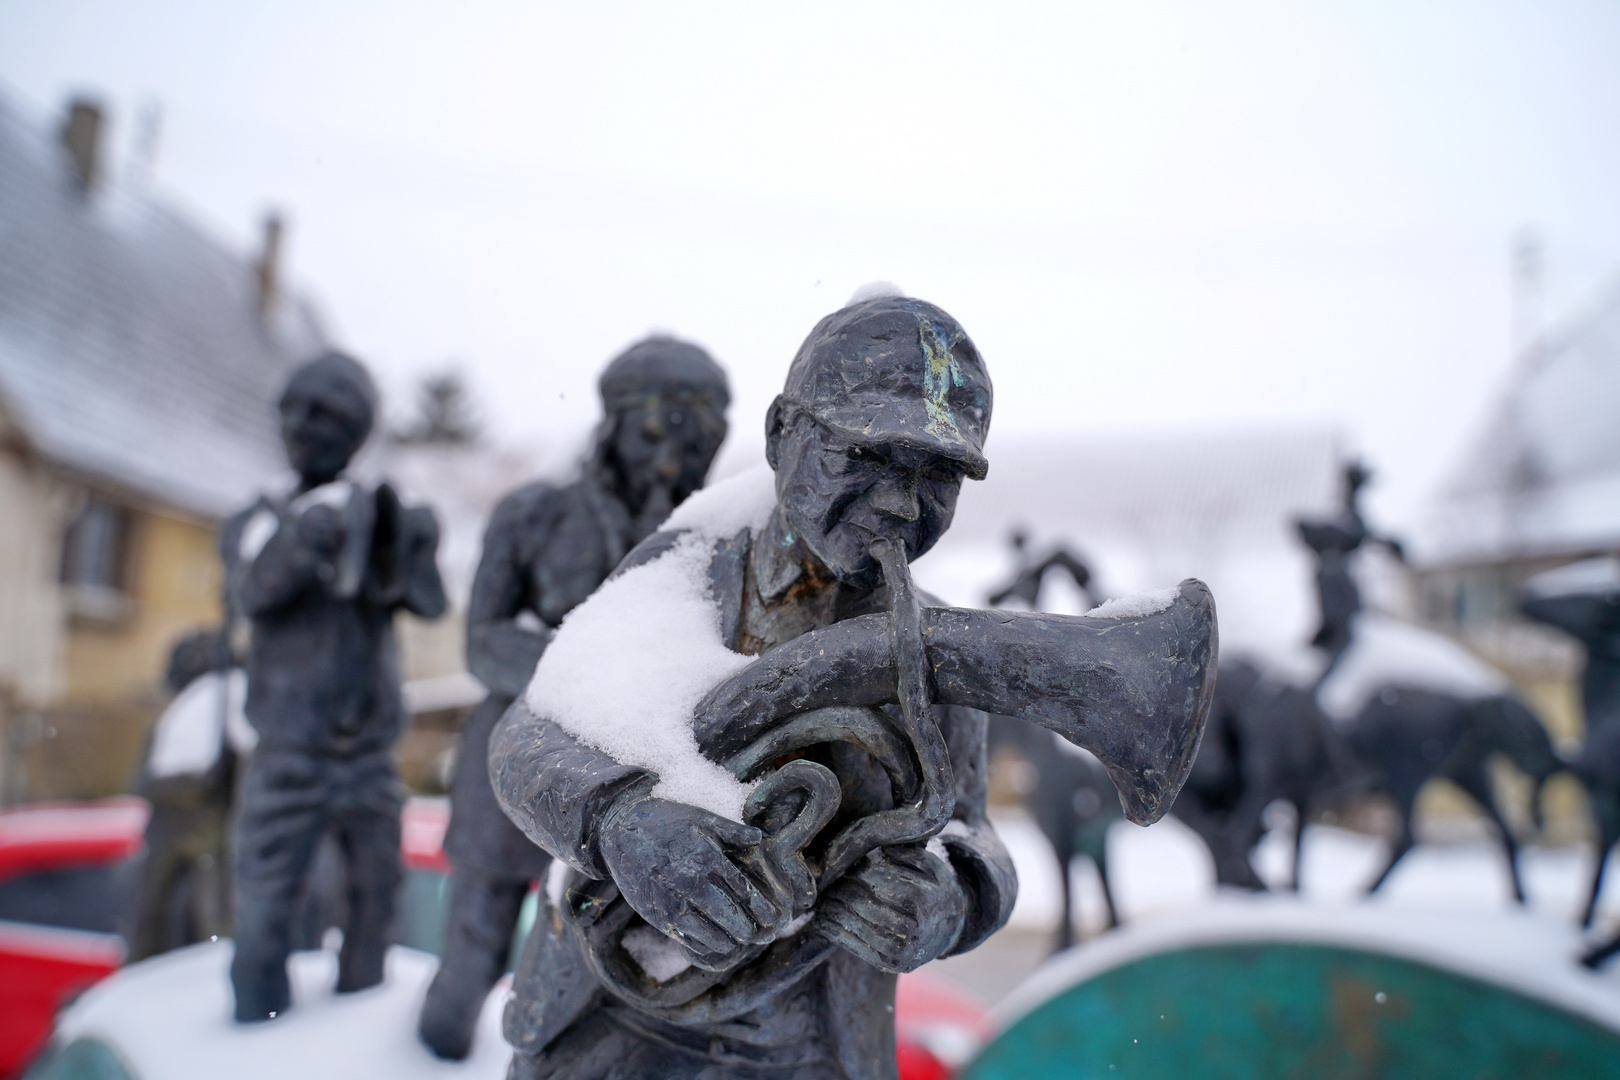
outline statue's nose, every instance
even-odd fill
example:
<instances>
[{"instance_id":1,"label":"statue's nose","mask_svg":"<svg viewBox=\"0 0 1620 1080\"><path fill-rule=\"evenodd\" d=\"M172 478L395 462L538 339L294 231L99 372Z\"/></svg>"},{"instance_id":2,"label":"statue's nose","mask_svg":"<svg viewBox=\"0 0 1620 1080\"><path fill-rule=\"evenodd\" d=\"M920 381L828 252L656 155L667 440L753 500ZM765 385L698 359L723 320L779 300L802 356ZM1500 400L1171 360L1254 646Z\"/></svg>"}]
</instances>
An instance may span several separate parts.
<instances>
[{"instance_id":1,"label":"statue's nose","mask_svg":"<svg viewBox=\"0 0 1620 1080\"><path fill-rule=\"evenodd\" d=\"M920 515L915 485L908 480L886 477L871 489L869 500L873 508L883 515L907 522L916 521Z\"/></svg>"}]
</instances>

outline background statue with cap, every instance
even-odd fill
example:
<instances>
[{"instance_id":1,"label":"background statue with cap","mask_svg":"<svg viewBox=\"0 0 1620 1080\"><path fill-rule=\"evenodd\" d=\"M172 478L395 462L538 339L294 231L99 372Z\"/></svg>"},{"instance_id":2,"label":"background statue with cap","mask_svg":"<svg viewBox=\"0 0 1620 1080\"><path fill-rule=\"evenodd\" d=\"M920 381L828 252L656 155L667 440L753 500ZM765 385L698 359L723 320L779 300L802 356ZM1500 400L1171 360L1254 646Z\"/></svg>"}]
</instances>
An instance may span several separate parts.
<instances>
[{"instance_id":1,"label":"background statue with cap","mask_svg":"<svg viewBox=\"0 0 1620 1080\"><path fill-rule=\"evenodd\" d=\"M702 348L663 336L636 343L608 365L598 382L605 412L578 480L564 486L535 482L508 495L498 504L488 528L467 614L467 667L490 691L462 733L451 797L452 815L444 846L454 871L442 964L426 996L419 1022L419 1037L439 1056L458 1060L468 1053L482 1002L505 968L522 904L534 880L542 878L552 858L506 819L491 790L487 759L490 730L527 684L556 627L569 612L596 589L628 551L653 531L675 506L700 487L725 436L729 393L725 373Z\"/></svg>"},{"instance_id":2,"label":"background statue with cap","mask_svg":"<svg viewBox=\"0 0 1620 1080\"><path fill-rule=\"evenodd\" d=\"M352 992L379 984L402 869L399 855L402 794L390 755L404 720L393 618L401 608L428 619L442 615L447 603L436 563L438 526L430 509L404 506L387 483L369 489L343 473L371 431L377 392L361 364L334 351L296 368L279 401L282 439L298 481L288 493L264 497L228 521L220 539L232 609L251 626L246 714L259 739L242 782L236 837L236 948L231 970L237 1021L272 1019L291 1004L286 966L294 908L320 841L331 835L342 854L347 882L347 913L336 990Z\"/></svg>"},{"instance_id":3,"label":"background statue with cap","mask_svg":"<svg viewBox=\"0 0 1620 1080\"><path fill-rule=\"evenodd\" d=\"M956 319L922 300L885 296L860 300L820 321L801 348L766 419L768 465L697 493L635 550L553 638L528 687L496 726L488 755L495 793L515 824L568 867L526 947L505 1019L515 1077L894 1077L894 975L978 945L1008 919L1016 893L1015 873L985 813L986 712L1034 720L1095 751L1115 779L1133 821L1162 815L1190 766L1210 689L1215 622L1207 590L1196 582L1135 599L1096 619L947 608L917 594L907 564L930 549L950 524L963 478L983 478L992 393L984 362Z\"/></svg>"},{"instance_id":4,"label":"background statue with cap","mask_svg":"<svg viewBox=\"0 0 1620 1080\"><path fill-rule=\"evenodd\" d=\"M171 650L164 679L173 698L155 723L136 789L152 806L144 833L145 851L128 917L129 963L214 937L231 935L228 830L241 760L251 752L254 738L243 713L247 676L232 654L224 628L192 631L177 641Z\"/></svg>"}]
</instances>

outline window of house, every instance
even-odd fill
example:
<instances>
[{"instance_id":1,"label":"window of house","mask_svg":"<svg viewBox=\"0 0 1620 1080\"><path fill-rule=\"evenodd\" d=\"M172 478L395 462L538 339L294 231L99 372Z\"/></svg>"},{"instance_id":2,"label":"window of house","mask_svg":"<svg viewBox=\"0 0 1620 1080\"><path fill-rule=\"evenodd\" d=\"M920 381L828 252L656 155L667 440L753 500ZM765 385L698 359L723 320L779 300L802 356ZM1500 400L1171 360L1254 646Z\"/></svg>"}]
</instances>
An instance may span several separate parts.
<instances>
[{"instance_id":1,"label":"window of house","mask_svg":"<svg viewBox=\"0 0 1620 1080\"><path fill-rule=\"evenodd\" d=\"M111 616L118 614L112 606L123 600L127 591L127 558L133 516L128 509L92 496L85 503L70 523L64 537L61 567L61 580L75 600L84 600L98 610L78 612L84 614Z\"/></svg>"}]
</instances>

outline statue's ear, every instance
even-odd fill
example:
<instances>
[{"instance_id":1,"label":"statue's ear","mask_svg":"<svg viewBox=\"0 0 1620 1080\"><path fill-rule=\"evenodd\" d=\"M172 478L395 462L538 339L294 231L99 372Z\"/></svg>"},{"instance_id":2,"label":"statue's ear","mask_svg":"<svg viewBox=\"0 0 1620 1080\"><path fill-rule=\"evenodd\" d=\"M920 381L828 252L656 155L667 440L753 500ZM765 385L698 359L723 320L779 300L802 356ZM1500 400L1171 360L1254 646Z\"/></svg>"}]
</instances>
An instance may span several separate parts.
<instances>
[{"instance_id":1,"label":"statue's ear","mask_svg":"<svg viewBox=\"0 0 1620 1080\"><path fill-rule=\"evenodd\" d=\"M785 422L785 411L783 397L779 394L768 408L765 420L766 458L773 471L778 468L779 446Z\"/></svg>"}]
</instances>

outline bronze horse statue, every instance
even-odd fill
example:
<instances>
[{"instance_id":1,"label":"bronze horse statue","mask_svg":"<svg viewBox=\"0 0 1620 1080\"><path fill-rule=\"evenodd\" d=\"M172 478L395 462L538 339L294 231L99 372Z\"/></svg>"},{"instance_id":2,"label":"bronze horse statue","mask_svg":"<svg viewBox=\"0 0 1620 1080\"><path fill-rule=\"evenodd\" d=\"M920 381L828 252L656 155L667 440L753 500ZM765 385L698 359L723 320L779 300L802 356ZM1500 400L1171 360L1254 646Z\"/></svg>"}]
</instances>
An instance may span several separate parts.
<instances>
[{"instance_id":1,"label":"bronze horse statue","mask_svg":"<svg viewBox=\"0 0 1620 1080\"><path fill-rule=\"evenodd\" d=\"M1609 854L1620 840L1620 565L1611 560L1594 560L1553 571L1529 581L1520 606L1525 615L1569 633L1584 646L1587 656L1582 678L1582 698L1586 729L1585 741L1568 765L1587 788L1598 832L1597 860L1582 917L1582 927L1590 927L1602 887ZM1613 940L1588 952L1582 961L1593 968L1620 950L1619 933Z\"/></svg>"}]
</instances>

